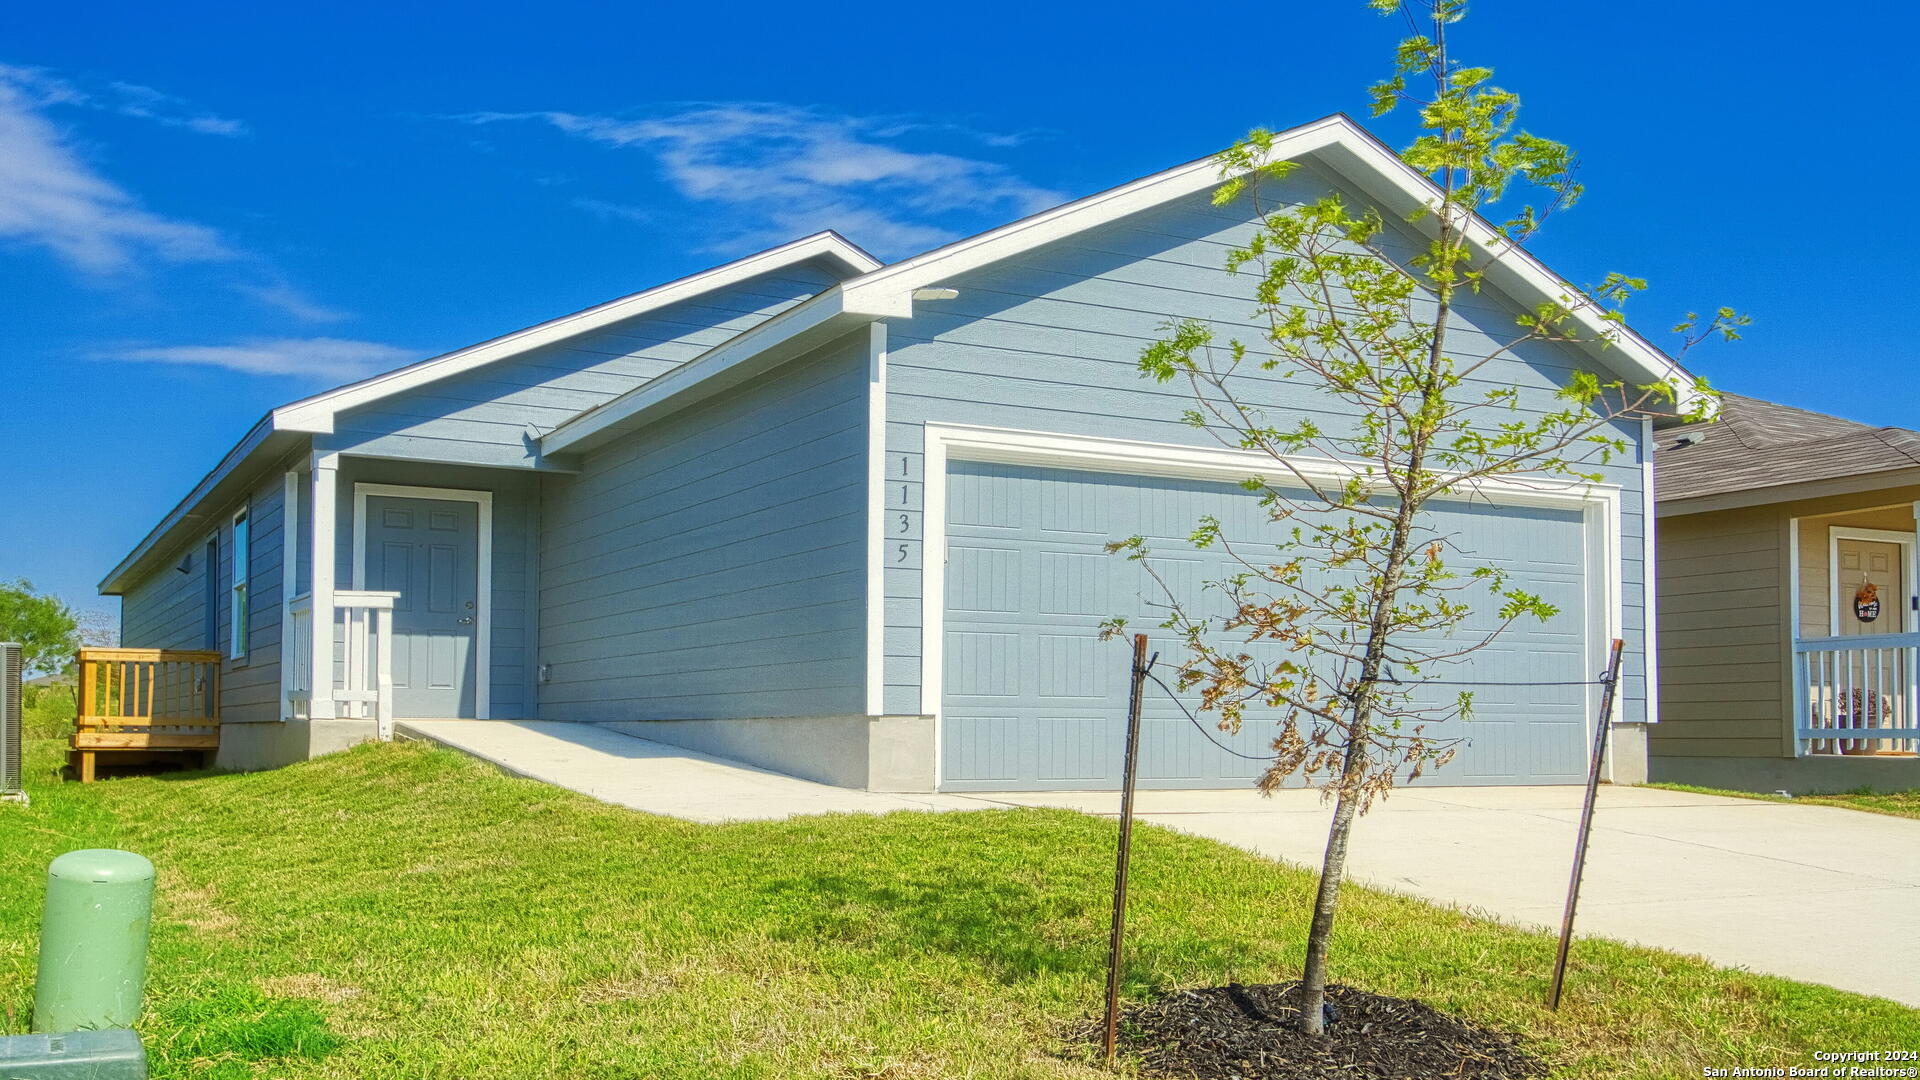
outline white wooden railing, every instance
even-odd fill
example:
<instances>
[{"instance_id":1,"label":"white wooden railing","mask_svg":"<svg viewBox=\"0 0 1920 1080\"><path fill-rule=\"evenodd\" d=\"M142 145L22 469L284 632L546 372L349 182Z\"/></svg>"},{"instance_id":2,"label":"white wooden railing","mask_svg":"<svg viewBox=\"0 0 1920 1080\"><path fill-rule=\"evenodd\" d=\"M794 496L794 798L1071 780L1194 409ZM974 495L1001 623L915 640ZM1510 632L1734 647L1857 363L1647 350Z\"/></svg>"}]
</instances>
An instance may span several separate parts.
<instances>
[{"instance_id":1,"label":"white wooden railing","mask_svg":"<svg viewBox=\"0 0 1920 1080\"><path fill-rule=\"evenodd\" d=\"M1916 674L1920 669L1920 632L1795 640L1793 646L1795 730L1799 754L1912 754L1920 747L1920 693L1916 689Z\"/></svg>"},{"instance_id":2,"label":"white wooden railing","mask_svg":"<svg viewBox=\"0 0 1920 1080\"><path fill-rule=\"evenodd\" d=\"M393 648L392 615L397 592L343 591L333 593L333 617L329 619L332 669L326 694L337 718L374 719L379 739L391 739L393 720ZM290 710L296 718L310 718L315 692L313 674L313 608L311 595L304 594L290 602L295 657L288 690Z\"/></svg>"},{"instance_id":3,"label":"white wooden railing","mask_svg":"<svg viewBox=\"0 0 1920 1080\"><path fill-rule=\"evenodd\" d=\"M292 641L288 661L290 669L285 680L289 714L292 719L311 719L313 647L312 641L313 609L311 593L302 593L291 600L288 605L290 624L286 629Z\"/></svg>"}]
</instances>

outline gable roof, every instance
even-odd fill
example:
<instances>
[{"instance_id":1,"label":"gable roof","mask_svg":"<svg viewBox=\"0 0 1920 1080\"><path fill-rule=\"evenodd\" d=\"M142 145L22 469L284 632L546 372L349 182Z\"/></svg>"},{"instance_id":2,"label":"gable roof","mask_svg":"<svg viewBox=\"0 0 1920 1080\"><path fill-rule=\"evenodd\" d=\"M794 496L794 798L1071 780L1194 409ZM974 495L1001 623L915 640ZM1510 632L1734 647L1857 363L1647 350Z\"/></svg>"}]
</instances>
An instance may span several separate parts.
<instances>
[{"instance_id":1,"label":"gable roof","mask_svg":"<svg viewBox=\"0 0 1920 1080\"><path fill-rule=\"evenodd\" d=\"M1820 481L1920 470L1920 432L1897 427L1880 427L1753 398L1725 394L1715 423L1690 425L1670 430L1655 451L1656 499L1661 504L1739 492L1751 493L1748 503L1765 502L1767 490Z\"/></svg>"},{"instance_id":2,"label":"gable roof","mask_svg":"<svg viewBox=\"0 0 1920 1080\"><path fill-rule=\"evenodd\" d=\"M836 232L828 230L586 309L282 406L272 412L279 429L331 433L334 414L369 402L613 324L769 272L819 257L835 264L848 276L869 273L883 264Z\"/></svg>"},{"instance_id":3,"label":"gable roof","mask_svg":"<svg viewBox=\"0 0 1920 1080\"><path fill-rule=\"evenodd\" d=\"M277 407L264 416L101 582L98 589L105 595L121 594L149 558L171 547L178 532L204 523L199 507L213 498L221 502L235 496L256 468L296 448L306 436L332 433L335 416L343 411L593 331L767 273L818 258L832 265L842 277L868 273L883 264L836 232L824 231L549 321Z\"/></svg>"},{"instance_id":4,"label":"gable roof","mask_svg":"<svg viewBox=\"0 0 1920 1080\"><path fill-rule=\"evenodd\" d=\"M708 351L677 370L565 422L541 439L545 453L587 450L643 422L672 397L707 379L737 380L749 362L776 362L874 320L911 317L915 291L1119 218L1216 187L1223 180L1216 156L1211 155L1086 197L860 275ZM1599 363L1645 383L1672 380L1687 394L1694 380L1674 361L1634 331L1604 318L1604 309L1477 216L1465 228L1469 242L1490 258L1487 280L1528 305L1548 301L1567 304ZM1356 184L1386 210L1404 215L1432 203L1440 189L1348 116L1336 114L1275 135L1271 160L1317 159Z\"/></svg>"}]
</instances>

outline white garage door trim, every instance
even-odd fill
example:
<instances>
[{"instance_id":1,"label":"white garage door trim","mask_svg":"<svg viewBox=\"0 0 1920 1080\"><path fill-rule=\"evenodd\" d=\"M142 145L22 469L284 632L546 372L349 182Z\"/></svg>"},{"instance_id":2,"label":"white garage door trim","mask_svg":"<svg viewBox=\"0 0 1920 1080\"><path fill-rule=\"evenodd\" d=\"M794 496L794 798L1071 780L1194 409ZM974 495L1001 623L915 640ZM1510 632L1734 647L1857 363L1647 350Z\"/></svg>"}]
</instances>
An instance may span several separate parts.
<instances>
[{"instance_id":1,"label":"white garage door trim","mask_svg":"<svg viewBox=\"0 0 1920 1080\"><path fill-rule=\"evenodd\" d=\"M947 554L946 487L949 460L1065 468L1096 472L1235 482L1276 472L1273 457L1260 452L977 426L929 423L925 425L924 490L924 560L922 573L921 712L934 717L935 776L942 776L945 580ZM1606 643L1621 634L1623 615L1621 487L1548 478L1522 480L1501 478L1481 481L1456 499L1500 506L1542 506L1583 511L1587 624L1582 648L1592 672L1603 666ZM1343 482L1365 468L1333 459L1294 457L1286 461L1308 479ZM1598 687L1588 688L1588 738L1598 702Z\"/></svg>"}]
</instances>

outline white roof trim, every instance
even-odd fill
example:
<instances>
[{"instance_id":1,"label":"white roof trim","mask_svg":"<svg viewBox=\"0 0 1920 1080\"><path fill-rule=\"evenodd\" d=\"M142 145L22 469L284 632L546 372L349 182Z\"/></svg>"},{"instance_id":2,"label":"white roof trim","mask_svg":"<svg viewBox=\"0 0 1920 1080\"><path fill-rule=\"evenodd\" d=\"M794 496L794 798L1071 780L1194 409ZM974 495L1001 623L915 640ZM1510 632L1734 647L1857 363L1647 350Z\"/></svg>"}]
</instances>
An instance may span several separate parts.
<instances>
[{"instance_id":1,"label":"white roof trim","mask_svg":"<svg viewBox=\"0 0 1920 1080\"><path fill-rule=\"evenodd\" d=\"M835 260L853 274L867 274L882 264L836 233L825 231L643 291L277 408L270 414L274 429L331 434L335 415L343 411L533 349L589 332L772 271L820 256Z\"/></svg>"},{"instance_id":2,"label":"white roof trim","mask_svg":"<svg viewBox=\"0 0 1920 1080\"><path fill-rule=\"evenodd\" d=\"M782 324L770 334L760 332L776 320L770 320L743 332L687 362L610 401L572 417L540 438L541 450L546 455L585 451L614 436L634 418L651 412L695 386L720 380L749 361L781 348L794 353L873 320L872 316L844 311L842 290L835 286L775 317Z\"/></svg>"},{"instance_id":3,"label":"white roof trim","mask_svg":"<svg viewBox=\"0 0 1920 1080\"><path fill-rule=\"evenodd\" d=\"M749 278L818 257L835 261L851 275L869 273L883 264L834 232L824 231L662 285L274 409L202 479L100 583L101 592L112 595L125 589L127 575L180 527L194 520L194 510L221 484L242 467L268 439L287 434L331 434L336 413L664 307Z\"/></svg>"},{"instance_id":4,"label":"white roof trim","mask_svg":"<svg viewBox=\"0 0 1920 1080\"><path fill-rule=\"evenodd\" d=\"M831 303L840 322L911 317L915 290L1160 204L1215 188L1222 180L1216 156L1209 156L1063 205L861 275L767 321L674 370L670 385L658 379L560 425L541 440L543 449L550 454L591 441L638 414L655 410L667 392L680 393L699 379L733 369L753 351L774 349L799 334L818 331L822 305ZM1567 304L1594 349L1603 341L1608 353L1603 363L1650 382L1673 380L1681 389L1683 406L1691 403L1692 377L1663 352L1632 331L1603 318L1604 309L1478 217L1467 224L1468 240L1492 256L1503 286L1532 292L1539 298ZM1403 210L1433 203L1439 193L1430 181L1350 118L1337 114L1278 134L1274 137L1272 160L1289 160L1324 151L1343 152L1402 203Z\"/></svg>"},{"instance_id":5,"label":"white roof trim","mask_svg":"<svg viewBox=\"0 0 1920 1080\"><path fill-rule=\"evenodd\" d=\"M1208 157L1126 184L870 272L843 285L848 310L875 312L890 317L910 317L912 291L1165 202L1216 188L1222 179L1216 158ZM1466 237L1497 264L1513 271L1517 283L1553 301L1565 303L1592 340L1609 342L1632 370L1650 381L1675 380L1688 387L1693 379L1670 358L1637 334L1601 317L1605 310L1491 225L1476 217L1465 224ZM1276 135L1271 160L1292 160L1317 151L1339 148L1387 183L1388 194L1399 196L1406 211L1435 202L1439 192L1429 180L1350 118L1337 114Z\"/></svg>"}]
</instances>

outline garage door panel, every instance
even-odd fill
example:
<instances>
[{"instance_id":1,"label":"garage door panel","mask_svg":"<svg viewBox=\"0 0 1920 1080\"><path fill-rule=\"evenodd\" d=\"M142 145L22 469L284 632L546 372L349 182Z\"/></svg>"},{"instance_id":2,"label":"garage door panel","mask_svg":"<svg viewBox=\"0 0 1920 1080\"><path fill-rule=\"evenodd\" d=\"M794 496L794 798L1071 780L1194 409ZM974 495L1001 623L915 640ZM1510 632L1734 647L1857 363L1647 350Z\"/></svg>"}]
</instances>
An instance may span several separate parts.
<instances>
[{"instance_id":1,"label":"garage door panel","mask_svg":"<svg viewBox=\"0 0 1920 1080\"><path fill-rule=\"evenodd\" d=\"M1039 482L1038 491L1040 498L1036 522L1041 532L1052 534L1077 534L1102 541L1111 535L1130 509L1130 492L1116 489L1109 485L1091 485L1076 483L1069 479L1047 479Z\"/></svg>"},{"instance_id":2,"label":"garage door panel","mask_svg":"<svg viewBox=\"0 0 1920 1080\"><path fill-rule=\"evenodd\" d=\"M1096 714L1074 716L1043 714L1037 717L1033 727L1037 740L1036 778L1041 782L1065 786L1096 787L1117 781L1117 776L1111 776L1110 755L1104 752L1104 735L1111 722L1107 716Z\"/></svg>"},{"instance_id":3,"label":"garage door panel","mask_svg":"<svg viewBox=\"0 0 1920 1080\"><path fill-rule=\"evenodd\" d=\"M1042 700L1050 703L1068 699L1100 702L1106 697L1107 687L1102 685L1103 666L1115 655L1115 647L1085 633L1067 634L1040 633L1032 638L1037 646L1037 693Z\"/></svg>"},{"instance_id":4,"label":"garage door panel","mask_svg":"<svg viewBox=\"0 0 1920 1080\"><path fill-rule=\"evenodd\" d=\"M1028 724L1021 716L969 710L967 723L948 728L943 737L942 772L950 784L974 785L981 790L995 784L1005 786L1019 783L1022 779L1020 765L1023 755L1022 738Z\"/></svg>"},{"instance_id":5,"label":"garage door panel","mask_svg":"<svg viewBox=\"0 0 1920 1080\"><path fill-rule=\"evenodd\" d=\"M1103 552L1104 543L1135 534L1148 536L1155 570L1195 613L1218 615L1229 607L1225 595L1201 586L1242 569L1223 549L1195 549L1189 536L1202 516L1216 516L1255 562L1274 550L1247 539L1274 528L1256 496L1230 484L956 462L950 471L944 686L941 721L944 786L954 790L1110 788L1120 779L1128 684L1125 645L1098 640L1098 625L1116 615L1151 633L1165 615L1164 594L1138 563ZM1451 505L1434 515L1434 533L1462 549L1446 556L1460 571L1495 562L1511 571L1510 584L1541 596L1561 610L1544 623L1528 618L1463 664L1430 673L1447 680L1476 680L1474 718L1429 725L1431 736L1468 740L1453 763L1422 781L1447 784L1579 782L1584 776L1587 689L1580 686L1513 687L1498 682L1587 680L1583 521L1579 512ZM1198 730L1158 688L1148 685L1140 772L1143 786L1174 788L1241 787L1263 773L1277 729L1270 715L1252 714L1238 734ZM1476 611L1467 629L1423 639L1420 645L1459 647L1498 623L1494 601L1463 580ZM1462 687L1422 689L1422 700L1449 704ZM1257 644L1247 649L1266 660L1285 655L1280 646ZM1163 663L1176 660L1173 642L1160 633Z\"/></svg>"},{"instance_id":6,"label":"garage door panel","mask_svg":"<svg viewBox=\"0 0 1920 1080\"><path fill-rule=\"evenodd\" d=\"M1020 610L1018 584L1024 578L1021 565L1023 552L1015 548L956 543L949 550L950 573L965 577L970 587L955 601L950 602L950 610L971 613L1015 613Z\"/></svg>"},{"instance_id":7,"label":"garage door panel","mask_svg":"<svg viewBox=\"0 0 1920 1080\"><path fill-rule=\"evenodd\" d=\"M1201 734L1185 716L1143 717L1142 731L1141 784L1161 788L1207 788L1224 786L1245 786L1264 772L1266 757L1275 729L1271 722L1248 724L1237 734L1220 733L1203 717L1211 739ZM1258 755L1259 761L1238 757L1215 745L1215 741L1243 754Z\"/></svg>"},{"instance_id":8,"label":"garage door panel","mask_svg":"<svg viewBox=\"0 0 1920 1080\"><path fill-rule=\"evenodd\" d=\"M1024 519L1024 512L1015 505L1020 493L1017 489L987 485L964 484L948 489L948 521L951 529L1015 531Z\"/></svg>"},{"instance_id":9,"label":"garage door panel","mask_svg":"<svg viewBox=\"0 0 1920 1080\"><path fill-rule=\"evenodd\" d=\"M1022 674L1020 670L1020 635L1016 633L955 630L947 633L946 693L958 699L1019 698L1022 688Z\"/></svg>"},{"instance_id":10,"label":"garage door panel","mask_svg":"<svg viewBox=\"0 0 1920 1080\"><path fill-rule=\"evenodd\" d=\"M1113 557L1097 550L1072 552L1041 550L1030 553L1037 570L1033 579L1038 587L1037 597L1038 613L1045 615L1087 616L1097 623L1115 611L1114 578L1106 565Z\"/></svg>"}]
</instances>

